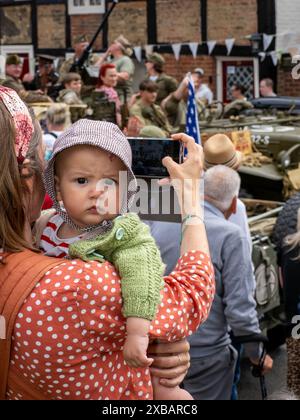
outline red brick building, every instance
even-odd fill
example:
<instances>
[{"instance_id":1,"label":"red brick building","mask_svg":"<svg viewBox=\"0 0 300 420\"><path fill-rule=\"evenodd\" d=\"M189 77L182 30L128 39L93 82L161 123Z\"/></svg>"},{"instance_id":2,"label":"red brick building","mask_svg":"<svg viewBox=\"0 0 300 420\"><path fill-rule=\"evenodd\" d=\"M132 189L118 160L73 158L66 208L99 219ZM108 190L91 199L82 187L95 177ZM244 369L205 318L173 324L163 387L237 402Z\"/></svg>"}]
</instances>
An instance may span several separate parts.
<instances>
[{"instance_id":1,"label":"red brick building","mask_svg":"<svg viewBox=\"0 0 300 420\"><path fill-rule=\"evenodd\" d=\"M103 32L99 37L95 46L96 51L103 51L115 37L121 34L125 36L136 46L154 45L154 49L166 57L166 71L180 80L185 73L196 67L201 67L205 70L206 80L220 100L226 99L230 85L236 81L248 85L250 95L258 94L259 79L268 76L274 80L279 94L300 95L300 82L292 79L290 66L279 65L275 67L269 55L262 63L246 36L258 33L276 34L276 0L129 0L125 1L121 0L114 10ZM72 41L76 35L84 33L92 37L101 22L102 15L98 13L102 5L109 9L111 2L107 0L54 0L12 1L0 0L0 37L2 45L2 54L14 51L32 58L34 54L43 53L60 56L72 51ZM180 59L176 61L172 48L173 43L182 43ZM235 44L229 56L224 42L229 38L235 38ZM194 59L188 44L192 42L199 43L196 59ZM207 44L210 39L218 42L209 56ZM275 50L275 41L268 50ZM85 14L80 14L81 9Z\"/></svg>"}]
</instances>

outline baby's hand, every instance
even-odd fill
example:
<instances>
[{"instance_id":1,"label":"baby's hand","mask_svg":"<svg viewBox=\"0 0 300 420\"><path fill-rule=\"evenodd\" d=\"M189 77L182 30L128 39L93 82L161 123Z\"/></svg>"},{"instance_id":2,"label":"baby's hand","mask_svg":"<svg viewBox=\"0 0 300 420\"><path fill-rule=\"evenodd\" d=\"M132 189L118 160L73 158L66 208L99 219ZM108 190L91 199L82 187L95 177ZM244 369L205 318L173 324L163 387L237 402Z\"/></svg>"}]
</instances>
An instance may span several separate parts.
<instances>
[{"instance_id":1,"label":"baby's hand","mask_svg":"<svg viewBox=\"0 0 300 420\"><path fill-rule=\"evenodd\" d=\"M129 367L133 368L148 367L153 363L153 359L147 357L147 351L149 343L149 339L148 335L144 336L135 334L128 334L125 342L123 352L125 361Z\"/></svg>"}]
</instances>

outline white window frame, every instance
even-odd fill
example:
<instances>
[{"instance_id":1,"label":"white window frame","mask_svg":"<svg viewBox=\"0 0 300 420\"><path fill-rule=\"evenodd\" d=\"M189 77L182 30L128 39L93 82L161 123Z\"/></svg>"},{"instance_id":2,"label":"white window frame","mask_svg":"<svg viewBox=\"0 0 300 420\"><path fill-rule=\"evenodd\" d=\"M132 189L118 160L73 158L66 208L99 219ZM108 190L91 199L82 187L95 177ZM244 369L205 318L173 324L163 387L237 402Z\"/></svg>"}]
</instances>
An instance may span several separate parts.
<instances>
[{"instance_id":1,"label":"white window frame","mask_svg":"<svg viewBox=\"0 0 300 420\"><path fill-rule=\"evenodd\" d=\"M101 5L90 5L90 0L82 0L86 3L85 4L84 6L75 6L74 4L74 0L68 0L68 11L69 15L88 14L104 14L105 12L105 0L101 0Z\"/></svg>"},{"instance_id":2,"label":"white window frame","mask_svg":"<svg viewBox=\"0 0 300 420\"><path fill-rule=\"evenodd\" d=\"M223 94L223 62L234 61L253 61L254 65L254 90L255 98L258 98L260 96L259 87L260 80L259 71L259 60L258 58L250 57L237 57L219 56L221 57L216 57L217 63L217 100L222 102L224 101Z\"/></svg>"},{"instance_id":3,"label":"white window frame","mask_svg":"<svg viewBox=\"0 0 300 420\"><path fill-rule=\"evenodd\" d=\"M34 74L35 72L35 65L34 52L33 45L8 45L10 46L4 45L0 46L0 55L4 56L6 58L7 55L14 54L22 53L24 54L28 54L29 58L29 69L30 73Z\"/></svg>"}]
</instances>

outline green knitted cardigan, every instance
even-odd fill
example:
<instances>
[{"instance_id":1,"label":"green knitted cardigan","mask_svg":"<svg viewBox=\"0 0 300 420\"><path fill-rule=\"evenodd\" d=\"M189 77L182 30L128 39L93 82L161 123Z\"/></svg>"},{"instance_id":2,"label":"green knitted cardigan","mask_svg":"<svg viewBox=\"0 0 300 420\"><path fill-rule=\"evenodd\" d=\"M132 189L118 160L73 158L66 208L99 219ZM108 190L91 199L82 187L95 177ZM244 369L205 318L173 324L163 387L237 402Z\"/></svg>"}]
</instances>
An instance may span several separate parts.
<instances>
[{"instance_id":1,"label":"green knitted cardigan","mask_svg":"<svg viewBox=\"0 0 300 420\"><path fill-rule=\"evenodd\" d=\"M146 319L150 321L154 319L160 302L160 292L164 285L163 276L165 267L162 261L160 253L153 237L151 236L149 227L142 222L136 214L128 214L118 217L114 220L112 230L105 234L90 240L81 240L69 246L69 254L71 258L79 258L85 261L97 261L104 262L105 260L110 262L118 269L121 279L121 285L123 300L123 315L126 317L136 317Z\"/></svg>"}]
</instances>

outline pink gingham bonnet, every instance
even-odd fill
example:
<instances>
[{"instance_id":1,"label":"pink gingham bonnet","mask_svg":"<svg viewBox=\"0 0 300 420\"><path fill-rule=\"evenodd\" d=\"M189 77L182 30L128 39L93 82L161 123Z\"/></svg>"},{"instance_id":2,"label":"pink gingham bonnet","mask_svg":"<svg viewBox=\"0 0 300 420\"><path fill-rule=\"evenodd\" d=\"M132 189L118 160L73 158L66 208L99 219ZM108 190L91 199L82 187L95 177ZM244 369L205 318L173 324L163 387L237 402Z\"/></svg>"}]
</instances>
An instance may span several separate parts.
<instances>
[{"instance_id":1,"label":"pink gingham bonnet","mask_svg":"<svg viewBox=\"0 0 300 420\"><path fill-rule=\"evenodd\" d=\"M52 155L47 165L44 175L44 179L46 190L53 202L54 207L63 220L67 223L78 228L69 217L65 211L57 200L56 195L54 174L55 168L55 160L58 154L69 148L80 145L89 145L97 147L118 157L123 162L127 169L129 187L127 191L127 196L123 201L121 210L121 214L127 213L133 201L137 188L136 178L131 168L132 164L132 153L130 145L126 137L116 125L108 122L96 121L85 119L81 119L65 131L55 142ZM85 232L90 232L98 228L99 232L109 230L110 226L109 222L104 221L98 226L92 226L81 230Z\"/></svg>"}]
</instances>

